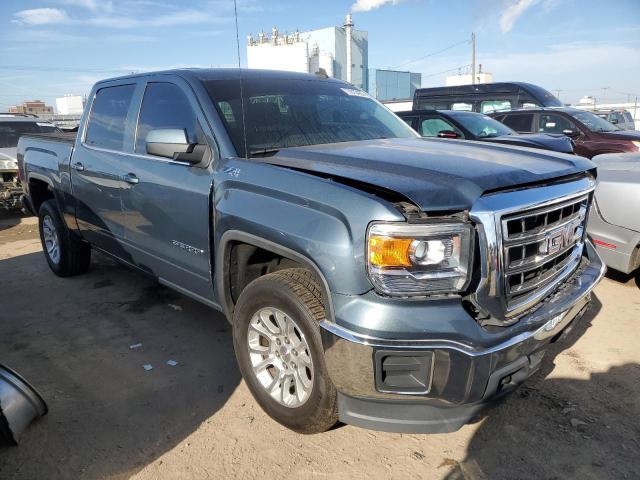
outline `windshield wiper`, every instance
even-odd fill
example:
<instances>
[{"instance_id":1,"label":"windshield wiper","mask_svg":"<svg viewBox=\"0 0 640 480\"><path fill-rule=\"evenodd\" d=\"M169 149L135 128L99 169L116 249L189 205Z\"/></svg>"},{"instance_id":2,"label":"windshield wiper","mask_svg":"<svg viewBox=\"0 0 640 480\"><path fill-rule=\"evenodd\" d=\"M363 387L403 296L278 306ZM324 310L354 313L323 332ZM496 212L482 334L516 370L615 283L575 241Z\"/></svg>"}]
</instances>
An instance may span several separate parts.
<instances>
[{"instance_id":1,"label":"windshield wiper","mask_svg":"<svg viewBox=\"0 0 640 480\"><path fill-rule=\"evenodd\" d=\"M280 150L280 148L270 147L264 147L266 148L262 148L251 150L250 149L249 156L250 158L254 157L263 156L271 156L277 154Z\"/></svg>"}]
</instances>

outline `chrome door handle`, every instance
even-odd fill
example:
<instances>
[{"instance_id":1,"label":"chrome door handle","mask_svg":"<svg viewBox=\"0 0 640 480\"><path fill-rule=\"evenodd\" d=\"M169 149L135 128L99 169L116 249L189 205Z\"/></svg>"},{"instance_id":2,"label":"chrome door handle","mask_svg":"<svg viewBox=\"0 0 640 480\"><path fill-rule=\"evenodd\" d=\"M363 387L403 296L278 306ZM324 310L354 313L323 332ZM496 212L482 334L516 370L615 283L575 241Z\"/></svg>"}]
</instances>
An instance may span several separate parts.
<instances>
[{"instance_id":1,"label":"chrome door handle","mask_svg":"<svg viewBox=\"0 0 640 480\"><path fill-rule=\"evenodd\" d=\"M80 162L76 162L71 165L72 168L77 171L84 171L85 169L84 165Z\"/></svg>"},{"instance_id":2,"label":"chrome door handle","mask_svg":"<svg viewBox=\"0 0 640 480\"><path fill-rule=\"evenodd\" d=\"M139 179L136 175L132 173L127 173L129 174L124 175L123 180L128 183L134 185L139 183Z\"/></svg>"}]
</instances>

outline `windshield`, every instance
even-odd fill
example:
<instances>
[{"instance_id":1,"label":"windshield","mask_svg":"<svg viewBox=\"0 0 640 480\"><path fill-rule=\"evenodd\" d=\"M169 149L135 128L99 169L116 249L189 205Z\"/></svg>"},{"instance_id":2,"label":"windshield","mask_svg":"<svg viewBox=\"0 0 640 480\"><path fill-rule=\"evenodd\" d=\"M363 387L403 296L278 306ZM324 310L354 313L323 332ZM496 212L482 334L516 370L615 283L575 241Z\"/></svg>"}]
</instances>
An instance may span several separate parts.
<instances>
[{"instance_id":1,"label":"windshield","mask_svg":"<svg viewBox=\"0 0 640 480\"><path fill-rule=\"evenodd\" d=\"M479 138L489 138L515 134L516 132L503 124L487 116L475 113L454 112L456 113L449 113L450 116L475 136Z\"/></svg>"},{"instance_id":2,"label":"windshield","mask_svg":"<svg viewBox=\"0 0 640 480\"><path fill-rule=\"evenodd\" d=\"M0 148L11 148L16 147L20 136L25 134L36 133L47 133L62 132L52 124L50 124L43 122L24 122L12 121L8 122L4 121L0 121Z\"/></svg>"},{"instance_id":3,"label":"windshield","mask_svg":"<svg viewBox=\"0 0 640 480\"><path fill-rule=\"evenodd\" d=\"M620 129L606 120L590 112L570 112L570 115L582 123L590 130L596 132L606 132L619 131Z\"/></svg>"},{"instance_id":4,"label":"windshield","mask_svg":"<svg viewBox=\"0 0 640 480\"><path fill-rule=\"evenodd\" d=\"M240 82L236 80L212 80L203 82L218 110L237 152L241 157L272 153L281 148L384 138L409 138L419 136L403 121L365 93L347 84L323 79L291 79L249 78L242 81L243 102L240 97ZM243 126L242 103L244 104L245 121ZM244 131L246 131L246 141L247 155L245 149Z\"/></svg>"}]
</instances>

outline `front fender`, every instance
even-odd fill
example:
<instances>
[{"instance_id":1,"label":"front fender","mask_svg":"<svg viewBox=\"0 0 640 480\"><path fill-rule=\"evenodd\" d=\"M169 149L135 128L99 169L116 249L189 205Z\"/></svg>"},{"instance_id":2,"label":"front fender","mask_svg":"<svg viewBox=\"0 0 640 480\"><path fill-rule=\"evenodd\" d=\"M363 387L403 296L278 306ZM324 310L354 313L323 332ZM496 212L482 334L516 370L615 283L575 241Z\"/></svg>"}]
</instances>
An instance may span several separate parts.
<instances>
[{"instance_id":1,"label":"front fender","mask_svg":"<svg viewBox=\"0 0 640 480\"><path fill-rule=\"evenodd\" d=\"M401 221L405 218L389 203L369 193L313 175L272 165L238 159L229 160L218 178L214 179L214 237L216 256L215 269L218 274L225 271L224 254L227 243L244 234L254 243L259 240L272 247L281 248L284 256L311 266L323 280L327 292L354 295L365 293L373 288L366 275L364 245L367 226L373 220ZM216 279L217 298L222 301L220 285ZM232 180L223 172L233 172Z\"/></svg>"}]
</instances>

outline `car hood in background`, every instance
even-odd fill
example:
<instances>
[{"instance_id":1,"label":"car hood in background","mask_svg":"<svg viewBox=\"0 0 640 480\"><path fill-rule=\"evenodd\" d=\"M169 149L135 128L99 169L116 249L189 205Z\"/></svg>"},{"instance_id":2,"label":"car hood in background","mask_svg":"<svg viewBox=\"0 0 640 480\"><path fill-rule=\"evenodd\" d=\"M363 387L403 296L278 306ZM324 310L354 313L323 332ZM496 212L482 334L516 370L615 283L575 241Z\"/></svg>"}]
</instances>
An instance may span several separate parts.
<instances>
[{"instance_id":1,"label":"car hood in background","mask_svg":"<svg viewBox=\"0 0 640 480\"><path fill-rule=\"evenodd\" d=\"M17 162L17 147L12 147L10 148L0 148L0 171L18 171Z\"/></svg>"},{"instance_id":2,"label":"car hood in background","mask_svg":"<svg viewBox=\"0 0 640 480\"><path fill-rule=\"evenodd\" d=\"M603 137L608 139L619 140L625 140L640 141L640 131L628 130L619 130L621 131L605 132L595 132Z\"/></svg>"},{"instance_id":3,"label":"car hood in background","mask_svg":"<svg viewBox=\"0 0 640 480\"><path fill-rule=\"evenodd\" d=\"M258 159L270 164L362 182L402 194L425 211L446 211L470 209L476 199L484 193L580 173L595 168L590 161L576 156L463 140L451 140L410 138L406 139L384 139L287 148L273 156Z\"/></svg>"},{"instance_id":4,"label":"car hood in background","mask_svg":"<svg viewBox=\"0 0 640 480\"><path fill-rule=\"evenodd\" d=\"M544 134L514 134L484 139L486 141L494 143L499 143L512 145L527 146L534 148L541 148L563 153L573 153L573 145L571 139L563 135L555 136Z\"/></svg>"}]
</instances>

